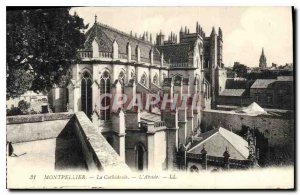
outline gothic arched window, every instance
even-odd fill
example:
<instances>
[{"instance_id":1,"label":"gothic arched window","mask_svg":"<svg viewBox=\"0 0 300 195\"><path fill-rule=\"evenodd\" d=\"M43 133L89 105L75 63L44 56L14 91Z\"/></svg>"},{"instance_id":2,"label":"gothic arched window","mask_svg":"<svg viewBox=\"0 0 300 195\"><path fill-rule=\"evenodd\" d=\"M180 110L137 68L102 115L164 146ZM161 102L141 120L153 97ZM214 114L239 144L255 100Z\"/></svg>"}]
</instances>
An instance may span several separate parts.
<instances>
[{"instance_id":1,"label":"gothic arched window","mask_svg":"<svg viewBox=\"0 0 300 195\"><path fill-rule=\"evenodd\" d=\"M91 76L89 72L85 71L82 75L81 86L81 110L90 118L92 114L92 87L91 89L92 84L92 80Z\"/></svg>"},{"instance_id":2,"label":"gothic arched window","mask_svg":"<svg viewBox=\"0 0 300 195\"><path fill-rule=\"evenodd\" d=\"M148 80L146 73L144 73L141 78L140 83L145 86L147 87L148 85L147 78Z\"/></svg>"},{"instance_id":3,"label":"gothic arched window","mask_svg":"<svg viewBox=\"0 0 300 195\"><path fill-rule=\"evenodd\" d=\"M198 172L199 170L197 166L196 165L192 165L190 168L190 172Z\"/></svg>"},{"instance_id":4,"label":"gothic arched window","mask_svg":"<svg viewBox=\"0 0 300 195\"><path fill-rule=\"evenodd\" d=\"M108 71L104 71L100 78L100 94L102 95L106 95L110 94L111 87L110 80L110 75ZM101 106L102 108L100 112L100 119L103 120L109 120L110 118L110 98L107 96L103 97L105 98L101 98ZM109 108L106 108L107 107Z\"/></svg>"},{"instance_id":5,"label":"gothic arched window","mask_svg":"<svg viewBox=\"0 0 300 195\"><path fill-rule=\"evenodd\" d=\"M153 78L153 83L157 85L158 85L158 75L156 74Z\"/></svg>"},{"instance_id":6,"label":"gothic arched window","mask_svg":"<svg viewBox=\"0 0 300 195\"><path fill-rule=\"evenodd\" d=\"M139 143L135 146L136 160L136 166L137 170L144 170L146 168L146 164L145 160L147 153L146 155L146 151L144 145L140 143Z\"/></svg>"},{"instance_id":7,"label":"gothic arched window","mask_svg":"<svg viewBox=\"0 0 300 195\"><path fill-rule=\"evenodd\" d=\"M119 74L118 78L122 86L123 87L125 83L125 74L122 70Z\"/></svg>"}]
</instances>

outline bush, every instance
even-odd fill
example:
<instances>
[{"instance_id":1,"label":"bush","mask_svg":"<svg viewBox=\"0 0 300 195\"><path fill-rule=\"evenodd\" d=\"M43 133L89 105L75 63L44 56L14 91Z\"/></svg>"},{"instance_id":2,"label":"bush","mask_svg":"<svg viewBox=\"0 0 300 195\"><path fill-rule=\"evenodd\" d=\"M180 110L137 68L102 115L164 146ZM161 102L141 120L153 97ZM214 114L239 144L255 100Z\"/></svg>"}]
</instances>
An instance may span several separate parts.
<instances>
[{"instance_id":1,"label":"bush","mask_svg":"<svg viewBox=\"0 0 300 195\"><path fill-rule=\"evenodd\" d=\"M19 109L23 111L25 111L29 109L30 105L31 104L25 101L26 100L21 100L20 102L19 100L18 107Z\"/></svg>"},{"instance_id":2,"label":"bush","mask_svg":"<svg viewBox=\"0 0 300 195\"><path fill-rule=\"evenodd\" d=\"M7 116L24 115L23 114L23 112L19 109L21 108L15 107L14 107L10 109L7 109Z\"/></svg>"}]
</instances>

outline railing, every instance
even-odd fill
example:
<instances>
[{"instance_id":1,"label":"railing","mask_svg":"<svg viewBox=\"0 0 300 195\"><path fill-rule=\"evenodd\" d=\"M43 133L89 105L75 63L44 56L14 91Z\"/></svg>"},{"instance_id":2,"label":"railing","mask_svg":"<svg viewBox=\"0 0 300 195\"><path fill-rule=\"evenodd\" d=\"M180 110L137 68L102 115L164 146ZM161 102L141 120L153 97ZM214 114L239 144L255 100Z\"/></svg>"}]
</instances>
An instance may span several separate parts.
<instances>
[{"instance_id":1,"label":"railing","mask_svg":"<svg viewBox=\"0 0 300 195\"><path fill-rule=\"evenodd\" d=\"M92 58L92 51L79 51L79 54L81 58Z\"/></svg>"},{"instance_id":2,"label":"railing","mask_svg":"<svg viewBox=\"0 0 300 195\"><path fill-rule=\"evenodd\" d=\"M245 168L250 167L252 162L249 160L244 160L230 159L229 157L228 162L230 166L230 167L235 168ZM221 166L225 165L225 162L224 157L220 157L207 155L206 158L208 166L209 165L217 165ZM201 154L187 153L186 156L186 158L192 160L196 160L200 162L198 163L202 163L203 159L203 155Z\"/></svg>"},{"instance_id":3,"label":"railing","mask_svg":"<svg viewBox=\"0 0 300 195\"><path fill-rule=\"evenodd\" d=\"M93 58L93 52L91 51L79 51L79 54L81 58ZM107 58L112 59L112 53L110 52L99 52L99 58Z\"/></svg>"},{"instance_id":4,"label":"railing","mask_svg":"<svg viewBox=\"0 0 300 195\"><path fill-rule=\"evenodd\" d=\"M112 56L112 53L110 52L99 52L99 57L102 58L110 58L111 60Z\"/></svg>"},{"instance_id":5,"label":"railing","mask_svg":"<svg viewBox=\"0 0 300 195\"><path fill-rule=\"evenodd\" d=\"M160 122L155 122L154 125L154 127L165 127L166 126L164 121L158 121Z\"/></svg>"},{"instance_id":6,"label":"railing","mask_svg":"<svg viewBox=\"0 0 300 195\"><path fill-rule=\"evenodd\" d=\"M192 67L192 65L187 62L182 62L184 63L172 63L171 62L170 67L174 68L179 67Z\"/></svg>"}]
</instances>

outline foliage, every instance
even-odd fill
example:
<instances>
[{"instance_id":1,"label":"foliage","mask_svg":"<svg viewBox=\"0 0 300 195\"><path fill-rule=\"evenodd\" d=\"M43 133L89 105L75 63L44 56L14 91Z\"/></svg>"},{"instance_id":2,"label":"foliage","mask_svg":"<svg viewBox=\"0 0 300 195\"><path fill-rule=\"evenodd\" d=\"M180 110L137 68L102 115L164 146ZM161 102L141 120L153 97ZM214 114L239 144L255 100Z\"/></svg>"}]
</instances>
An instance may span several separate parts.
<instances>
[{"instance_id":1,"label":"foliage","mask_svg":"<svg viewBox=\"0 0 300 195\"><path fill-rule=\"evenodd\" d=\"M70 76L69 72L70 65L78 60L77 51L83 45L84 37L82 30L88 28L84 24L82 19L77 14L71 15L69 13L70 8L45 9L33 9L25 10L7 11L7 32L6 36L7 40L7 98L12 97L17 97L30 89L36 92L48 91L55 84L59 85L67 83Z\"/></svg>"},{"instance_id":2,"label":"foliage","mask_svg":"<svg viewBox=\"0 0 300 195\"><path fill-rule=\"evenodd\" d=\"M239 63L234 63L233 68L232 70L236 73L238 77L244 77L247 73L247 66L244 65Z\"/></svg>"},{"instance_id":3,"label":"foliage","mask_svg":"<svg viewBox=\"0 0 300 195\"><path fill-rule=\"evenodd\" d=\"M23 115L23 112L19 109L21 108L16 107L12 107L14 108L8 109L6 111L6 115L8 116Z\"/></svg>"},{"instance_id":4,"label":"foliage","mask_svg":"<svg viewBox=\"0 0 300 195\"><path fill-rule=\"evenodd\" d=\"M250 127L243 125L241 130L238 133L239 135L245 139L246 139L248 130L254 134L256 141L256 148L258 149L259 153L258 160L258 164L261 166L265 166L267 162L268 143L268 138L262 133L257 129L251 129Z\"/></svg>"},{"instance_id":5,"label":"foliage","mask_svg":"<svg viewBox=\"0 0 300 195\"><path fill-rule=\"evenodd\" d=\"M26 102L25 100L21 100L20 102L19 100L18 107L19 108L23 111L28 110L30 106L30 103Z\"/></svg>"}]
</instances>

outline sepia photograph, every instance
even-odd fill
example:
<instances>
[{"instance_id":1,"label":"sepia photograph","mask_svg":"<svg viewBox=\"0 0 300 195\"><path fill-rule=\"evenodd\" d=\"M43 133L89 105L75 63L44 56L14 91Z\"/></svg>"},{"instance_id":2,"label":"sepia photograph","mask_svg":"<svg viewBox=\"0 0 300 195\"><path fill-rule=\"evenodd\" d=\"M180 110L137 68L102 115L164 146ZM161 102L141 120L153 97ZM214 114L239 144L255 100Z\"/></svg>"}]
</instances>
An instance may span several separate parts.
<instances>
[{"instance_id":1,"label":"sepia photograph","mask_svg":"<svg viewBox=\"0 0 300 195\"><path fill-rule=\"evenodd\" d=\"M278 189L291 190L295 188L295 156L296 149L295 124L296 106L294 47L295 34L294 27L295 8L291 6L248 6L238 7L230 6L116 7L8 7L6 10L6 189L264 189Z\"/></svg>"}]
</instances>

